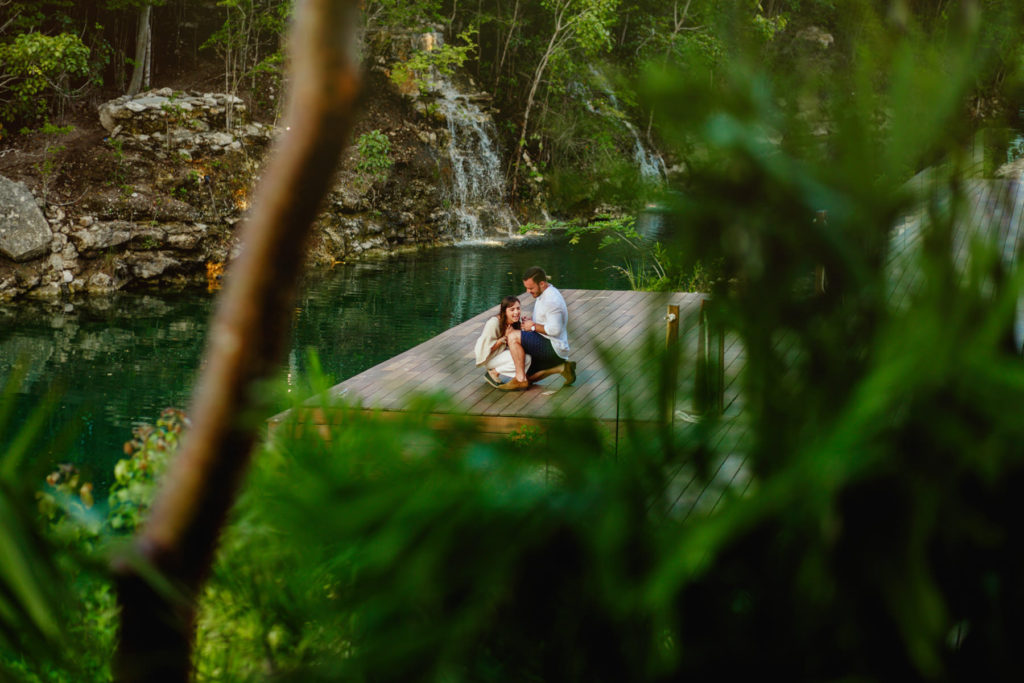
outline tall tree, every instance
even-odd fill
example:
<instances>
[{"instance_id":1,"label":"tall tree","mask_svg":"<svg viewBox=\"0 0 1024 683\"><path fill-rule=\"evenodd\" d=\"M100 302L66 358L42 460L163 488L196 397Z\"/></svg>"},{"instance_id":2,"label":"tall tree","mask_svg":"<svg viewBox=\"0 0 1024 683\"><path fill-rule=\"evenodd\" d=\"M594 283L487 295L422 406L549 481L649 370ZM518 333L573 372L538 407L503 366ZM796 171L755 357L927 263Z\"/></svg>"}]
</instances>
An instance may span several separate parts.
<instances>
[{"instance_id":1,"label":"tall tree","mask_svg":"<svg viewBox=\"0 0 1024 683\"><path fill-rule=\"evenodd\" d=\"M147 3L139 8L138 26L136 35L135 52L132 75L130 81L127 94L134 97L142 87L144 75L149 73L150 68L152 36L151 25L152 4Z\"/></svg>"},{"instance_id":2,"label":"tall tree","mask_svg":"<svg viewBox=\"0 0 1024 683\"><path fill-rule=\"evenodd\" d=\"M550 36L534 70L524 109L517 146L513 174L513 196L517 185L518 172L529 129L530 116L538 89L553 58L574 44L587 51L597 51L610 45L609 32L619 0L543 0L542 6L550 12L552 20Z\"/></svg>"},{"instance_id":3,"label":"tall tree","mask_svg":"<svg viewBox=\"0 0 1024 683\"><path fill-rule=\"evenodd\" d=\"M258 416L266 412L258 385L276 371L287 342L292 297L303 262L305 240L329 184L352 123L359 79L356 63L356 0L307 0L301 5L290 44L293 76L287 126L258 189L256 206L241 235L245 248L232 269L212 326L206 362L195 392L191 413L195 417L193 427L165 480L150 517L129 554L114 562L121 613L121 636L115 664L119 681L187 680L191 669L191 652L197 593L208 573L219 534L248 463L259 426ZM153 581L154 569L166 582Z\"/></svg>"},{"instance_id":4,"label":"tall tree","mask_svg":"<svg viewBox=\"0 0 1024 683\"><path fill-rule=\"evenodd\" d=\"M166 4L166 0L107 0L107 8L111 10L134 10L138 12L134 57L132 61L133 70L129 83L127 94L133 96L140 91L145 81L149 84L147 74L151 71L152 48L152 8Z\"/></svg>"}]
</instances>

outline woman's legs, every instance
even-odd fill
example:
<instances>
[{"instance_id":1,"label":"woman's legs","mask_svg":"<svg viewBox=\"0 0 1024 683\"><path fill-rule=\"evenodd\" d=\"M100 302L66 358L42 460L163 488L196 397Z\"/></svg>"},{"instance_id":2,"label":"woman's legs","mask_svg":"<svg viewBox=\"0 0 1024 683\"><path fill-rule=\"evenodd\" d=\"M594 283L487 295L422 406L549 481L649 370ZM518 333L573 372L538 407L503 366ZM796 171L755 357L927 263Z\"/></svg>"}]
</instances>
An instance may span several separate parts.
<instances>
[{"instance_id":1,"label":"woman's legs","mask_svg":"<svg viewBox=\"0 0 1024 683\"><path fill-rule=\"evenodd\" d=\"M518 382L527 382L527 378L526 371L527 367L526 362L527 355L522 345L521 338L521 332L517 330L512 330L508 335L508 350L511 355L514 365L515 370L514 379Z\"/></svg>"},{"instance_id":2,"label":"woman's legs","mask_svg":"<svg viewBox=\"0 0 1024 683\"><path fill-rule=\"evenodd\" d=\"M486 367L492 377L497 373L505 376L515 377L518 369L516 365L514 357L510 350L507 349L497 354L487 362ZM524 358L523 369L524 374L529 371L531 364L531 357L527 353Z\"/></svg>"}]
</instances>

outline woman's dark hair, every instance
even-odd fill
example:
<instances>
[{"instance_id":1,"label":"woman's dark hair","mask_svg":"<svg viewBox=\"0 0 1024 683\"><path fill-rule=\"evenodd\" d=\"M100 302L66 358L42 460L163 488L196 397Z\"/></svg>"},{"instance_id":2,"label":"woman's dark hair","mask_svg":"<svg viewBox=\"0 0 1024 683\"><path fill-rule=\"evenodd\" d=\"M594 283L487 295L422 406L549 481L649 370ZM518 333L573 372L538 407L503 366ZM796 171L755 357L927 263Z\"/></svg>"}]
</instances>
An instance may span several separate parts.
<instances>
[{"instance_id":1,"label":"woman's dark hair","mask_svg":"<svg viewBox=\"0 0 1024 683\"><path fill-rule=\"evenodd\" d=\"M511 295L509 295L502 298L498 314L499 326L499 334L504 335L507 330L508 326L506 315L506 310L514 304L520 302L518 298ZM512 325L515 329L519 329L519 323L517 322Z\"/></svg>"}]
</instances>

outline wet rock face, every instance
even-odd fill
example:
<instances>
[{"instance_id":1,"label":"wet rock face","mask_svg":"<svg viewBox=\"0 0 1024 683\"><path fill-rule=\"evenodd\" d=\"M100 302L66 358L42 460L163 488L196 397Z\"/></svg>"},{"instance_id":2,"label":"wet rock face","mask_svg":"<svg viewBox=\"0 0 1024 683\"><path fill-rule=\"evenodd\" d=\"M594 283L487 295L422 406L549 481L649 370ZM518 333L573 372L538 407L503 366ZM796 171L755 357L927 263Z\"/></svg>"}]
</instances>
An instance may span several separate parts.
<instances>
[{"instance_id":1,"label":"wet rock face","mask_svg":"<svg viewBox=\"0 0 1024 683\"><path fill-rule=\"evenodd\" d=\"M13 261L20 262L27 261L44 255L50 251L51 230L33 196L23 184L0 176L0 254Z\"/></svg>"}]
</instances>

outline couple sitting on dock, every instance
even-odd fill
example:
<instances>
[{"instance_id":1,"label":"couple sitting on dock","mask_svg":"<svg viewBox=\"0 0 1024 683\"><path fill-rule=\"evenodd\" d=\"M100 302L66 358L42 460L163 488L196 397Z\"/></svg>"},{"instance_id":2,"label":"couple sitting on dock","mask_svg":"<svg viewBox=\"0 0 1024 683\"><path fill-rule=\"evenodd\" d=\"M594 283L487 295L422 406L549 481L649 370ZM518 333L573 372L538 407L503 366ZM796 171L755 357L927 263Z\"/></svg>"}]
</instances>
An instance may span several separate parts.
<instances>
[{"instance_id":1,"label":"couple sitting on dock","mask_svg":"<svg viewBox=\"0 0 1024 683\"><path fill-rule=\"evenodd\" d=\"M475 346L476 365L485 367L485 380L493 386L502 390L519 390L528 388L531 383L554 374L562 374L566 385L574 384L576 363L568 361L569 349L567 332L568 314L566 303L557 288L549 283L545 271L539 267L532 267L523 274L523 283L527 292L536 299L532 318L521 314L521 303L516 296L507 296L502 299L497 316L488 319ZM503 381L503 375L512 377L507 381Z\"/></svg>"}]
</instances>

